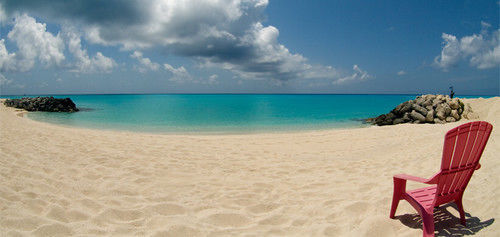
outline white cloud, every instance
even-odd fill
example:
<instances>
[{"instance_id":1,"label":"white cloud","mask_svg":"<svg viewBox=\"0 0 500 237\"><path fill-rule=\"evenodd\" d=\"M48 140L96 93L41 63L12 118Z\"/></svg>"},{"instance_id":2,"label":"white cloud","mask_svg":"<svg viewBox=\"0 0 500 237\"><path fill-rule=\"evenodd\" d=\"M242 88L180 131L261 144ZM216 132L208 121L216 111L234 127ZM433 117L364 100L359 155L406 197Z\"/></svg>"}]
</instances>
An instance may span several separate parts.
<instances>
[{"instance_id":1,"label":"white cloud","mask_svg":"<svg viewBox=\"0 0 500 237\"><path fill-rule=\"evenodd\" d=\"M402 70L400 71L398 71L397 74L399 76L405 75L406 73L406 71Z\"/></svg>"},{"instance_id":2,"label":"white cloud","mask_svg":"<svg viewBox=\"0 0 500 237\"><path fill-rule=\"evenodd\" d=\"M14 21L14 25L12 29L8 34L8 39L16 43L18 50L15 54L15 63L11 62L8 69L12 71L27 71L33 68L37 58L45 67L54 66L60 66L65 58L63 51L64 49L64 44L62 39L59 34L54 35L46 31L46 24L42 23L38 23L35 19L25 14L16 16Z\"/></svg>"},{"instance_id":3,"label":"white cloud","mask_svg":"<svg viewBox=\"0 0 500 237\"><path fill-rule=\"evenodd\" d=\"M5 41L4 39L0 39L0 71L15 71L17 70L16 59L16 55L13 53L9 53L6 48L5 45Z\"/></svg>"},{"instance_id":4,"label":"white cloud","mask_svg":"<svg viewBox=\"0 0 500 237\"><path fill-rule=\"evenodd\" d=\"M500 65L500 29L494 31L490 34L487 29L492 26L485 22L481 22L482 29L480 34L474 34L469 36L465 36L460 39L453 35L444 33L442 35L444 45L440 55L436 57L434 61L436 65L446 71L451 67L457 65L462 60L468 60L470 65L479 69L487 69L496 67Z\"/></svg>"},{"instance_id":5,"label":"white cloud","mask_svg":"<svg viewBox=\"0 0 500 237\"><path fill-rule=\"evenodd\" d=\"M220 67L231 71L242 78L278 80L305 79L328 79L333 81L347 77L340 70L328 65L314 65L300 53L293 53L285 46L278 41L279 31L276 27L262 25L265 20L264 11L268 4L268 0L180 0L176 1L164 0L142 0L120 1L116 0L100 1L83 1L76 5L64 0L52 0L50 5L34 1L21 2L17 1L7 2L9 13L24 11L43 16L48 20L81 26L88 42L108 46L118 46L123 49L132 51L150 48L166 53L195 58L204 65ZM155 63L144 61L148 58L138 58L143 68L156 69ZM122 14L109 14L109 12L119 12Z\"/></svg>"},{"instance_id":6,"label":"white cloud","mask_svg":"<svg viewBox=\"0 0 500 237\"><path fill-rule=\"evenodd\" d=\"M219 83L217 79L218 77L218 75L216 74L212 74L208 79L206 83L210 85L214 85Z\"/></svg>"},{"instance_id":7,"label":"white cloud","mask_svg":"<svg viewBox=\"0 0 500 237\"><path fill-rule=\"evenodd\" d=\"M72 67L72 71L77 72L85 73L104 72L111 72L116 65L113 59L104 56L101 52L97 52L96 55L90 58L86 50L82 49L81 41L81 37L76 33L70 30L66 30L65 35L67 38L68 48L70 53L72 54L75 61Z\"/></svg>"},{"instance_id":8,"label":"white cloud","mask_svg":"<svg viewBox=\"0 0 500 237\"><path fill-rule=\"evenodd\" d=\"M0 86L6 85L11 83L13 81L8 79L0 73Z\"/></svg>"},{"instance_id":9,"label":"white cloud","mask_svg":"<svg viewBox=\"0 0 500 237\"><path fill-rule=\"evenodd\" d=\"M179 82L190 81L193 79L189 72L182 66L175 68L172 66L166 63L162 66L164 66L165 70L170 71L168 72L172 73L172 77L168 80Z\"/></svg>"},{"instance_id":10,"label":"white cloud","mask_svg":"<svg viewBox=\"0 0 500 237\"><path fill-rule=\"evenodd\" d=\"M336 69L331 66L315 65L309 64L307 59L299 54L293 54L283 45L278 43L279 30L272 26L265 27L259 22L254 25L241 40L241 45L252 50L252 56L245 59L245 60L225 61L218 59L211 58L205 61L205 66L217 66L231 71L237 74L242 78L249 79L268 79L272 80L309 79L324 78L336 80L342 76Z\"/></svg>"},{"instance_id":11,"label":"white cloud","mask_svg":"<svg viewBox=\"0 0 500 237\"><path fill-rule=\"evenodd\" d=\"M86 50L82 50L81 40L80 36L74 32L68 30L62 35L59 33L55 35L47 31L46 24L38 22L32 17L24 14L15 16L12 29L8 34L8 40L16 44L18 50L10 54L5 46L5 39L0 39L0 71L23 72L31 70L38 62L47 67L69 67L71 71L87 73L92 72L110 72L116 65L113 59L107 57L98 52L90 58ZM64 52L66 42L69 51L73 56L74 62L67 63Z\"/></svg>"},{"instance_id":12,"label":"white cloud","mask_svg":"<svg viewBox=\"0 0 500 237\"><path fill-rule=\"evenodd\" d=\"M335 84L342 84L347 82L356 81L363 81L368 79L372 77L372 76L367 73L367 71L363 71L358 65L354 65L353 68L354 73L353 74L349 76L343 77L333 82Z\"/></svg>"},{"instance_id":13,"label":"white cloud","mask_svg":"<svg viewBox=\"0 0 500 237\"><path fill-rule=\"evenodd\" d=\"M141 66L137 67L138 70L143 73L149 70L154 71L158 71L158 70L160 67L161 66L157 63L153 62L148 58L143 57L143 56L142 52L138 51L135 51L129 56L138 60Z\"/></svg>"}]
</instances>

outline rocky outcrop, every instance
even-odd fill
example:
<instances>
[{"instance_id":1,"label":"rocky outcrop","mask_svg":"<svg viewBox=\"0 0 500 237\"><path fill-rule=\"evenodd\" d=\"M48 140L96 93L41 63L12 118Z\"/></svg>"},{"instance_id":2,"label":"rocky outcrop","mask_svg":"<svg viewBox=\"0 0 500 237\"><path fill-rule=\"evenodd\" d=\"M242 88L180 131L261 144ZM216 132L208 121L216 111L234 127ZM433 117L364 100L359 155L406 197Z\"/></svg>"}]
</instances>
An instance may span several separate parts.
<instances>
[{"instance_id":1,"label":"rocky outcrop","mask_svg":"<svg viewBox=\"0 0 500 237\"><path fill-rule=\"evenodd\" d=\"M59 99L52 97L34 97L36 98L28 97L18 99L8 99L4 101L4 105L17 108L24 109L28 111L36 111L57 112L75 112L79 111L79 110L70 98Z\"/></svg>"},{"instance_id":2,"label":"rocky outcrop","mask_svg":"<svg viewBox=\"0 0 500 237\"><path fill-rule=\"evenodd\" d=\"M385 125L393 125L403 123L443 123L459 121L462 118L470 119L472 112L472 110L469 105L465 105L460 99L456 98L451 99L449 96L439 95L433 95L429 94L416 97L416 99L404 102L400 104L390 112L386 114L383 114L377 117L367 119L366 122L376 125L382 126Z\"/></svg>"}]
</instances>

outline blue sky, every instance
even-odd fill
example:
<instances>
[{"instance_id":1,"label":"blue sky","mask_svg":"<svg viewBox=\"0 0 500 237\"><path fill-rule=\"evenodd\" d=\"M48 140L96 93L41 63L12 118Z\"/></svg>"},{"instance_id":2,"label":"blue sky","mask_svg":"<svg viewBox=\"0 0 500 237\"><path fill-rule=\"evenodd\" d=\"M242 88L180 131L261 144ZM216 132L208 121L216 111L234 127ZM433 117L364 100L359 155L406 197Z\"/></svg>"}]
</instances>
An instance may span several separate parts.
<instances>
[{"instance_id":1,"label":"blue sky","mask_svg":"<svg viewBox=\"0 0 500 237\"><path fill-rule=\"evenodd\" d=\"M453 86L458 94L478 94L499 95L500 59L499 1L312 1L258 0L182 1L148 0L142 1L96 0L10 1L0 0L0 94L132 93L416 93L447 93L449 86Z\"/></svg>"}]
</instances>

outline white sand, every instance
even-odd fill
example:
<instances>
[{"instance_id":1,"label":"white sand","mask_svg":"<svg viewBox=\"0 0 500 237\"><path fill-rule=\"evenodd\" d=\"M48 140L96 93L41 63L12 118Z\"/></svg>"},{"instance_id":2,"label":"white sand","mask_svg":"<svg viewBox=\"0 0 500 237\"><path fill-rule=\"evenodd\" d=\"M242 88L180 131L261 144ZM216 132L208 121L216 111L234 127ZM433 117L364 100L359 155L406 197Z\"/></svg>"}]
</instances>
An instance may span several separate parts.
<instances>
[{"instance_id":1,"label":"white sand","mask_svg":"<svg viewBox=\"0 0 500 237\"><path fill-rule=\"evenodd\" d=\"M273 134L225 135L159 135L71 128L37 122L15 115L15 110L1 105L0 111L0 236L33 235L37 236L76 235L139 235L178 236L218 235L351 236L421 236L422 232L413 209L407 202L402 201L396 214L400 220L388 218L392 194L392 175L406 173L428 178L439 169L444 134L450 129L467 121L441 125L403 125L355 129ZM458 225L458 212L450 206L441 209L435 229L445 234L477 232L477 236L500 236L499 213L500 191L500 97L468 100L480 118L493 124L494 130L482 158L482 168L475 173L464 196L464 207L469 216L469 228ZM410 188L419 187L411 182Z\"/></svg>"}]
</instances>

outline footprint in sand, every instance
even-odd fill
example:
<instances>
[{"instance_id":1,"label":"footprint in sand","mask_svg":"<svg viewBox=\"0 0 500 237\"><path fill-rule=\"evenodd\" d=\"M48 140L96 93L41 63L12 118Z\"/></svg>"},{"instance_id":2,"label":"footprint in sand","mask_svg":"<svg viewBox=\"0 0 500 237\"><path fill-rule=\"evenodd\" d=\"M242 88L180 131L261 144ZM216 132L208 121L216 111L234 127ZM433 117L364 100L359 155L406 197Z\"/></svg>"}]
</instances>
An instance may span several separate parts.
<instances>
[{"instance_id":1,"label":"footprint in sand","mask_svg":"<svg viewBox=\"0 0 500 237\"><path fill-rule=\"evenodd\" d=\"M292 223L292 226L301 226L307 223L307 220L305 219L296 219L298 220L294 220Z\"/></svg>"},{"instance_id":2,"label":"footprint in sand","mask_svg":"<svg viewBox=\"0 0 500 237\"><path fill-rule=\"evenodd\" d=\"M57 206L53 206L50 210L48 214L47 215L48 218L56 220L62 222L68 223L69 221L65 213L65 210L62 208Z\"/></svg>"},{"instance_id":3,"label":"footprint in sand","mask_svg":"<svg viewBox=\"0 0 500 237\"><path fill-rule=\"evenodd\" d=\"M329 226L324 229L323 234L326 236L339 236L339 228L336 226Z\"/></svg>"},{"instance_id":4,"label":"footprint in sand","mask_svg":"<svg viewBox=\"0 0 500 237\"><path fill-rule=\"evenodd\" d=\"M60 224L51 224L49 225L45 225L40 227L34 231L32 232L34 236L54 236L52 237L59 236L69 236L72 234L72 230L68 227L64 225Z\"/></svg>"},{"instance_id":5,"label":"footprint in sand","mask_svg":"<svg viewBox=\"0 0 500 237\"><path fill-rule=\"evenodd\" d=\"M81 204L85 207L92 210L92 211L96 211L100 209L103 206L94 201L89 199L83 199L79 201L81 202Z\"/></svg>"},{"instance_id":6,"label":"footprint in sand","mask_svg":"<svg viewBox=\"0 0 500 237\"><path fill-rule=\"evenodd\" d=\"M155 212L161 215L169 216L172 215L180 215L185 213L186 212L185 208L179 205L173 204L159 204L151 207L154 211Z\"/></svg>"},{"instance_id":7,"label":"footprint in sand","mask_svg":"<svg viewBox=\"0 0 500 237\"><path fill-rule=\"evenodd\" d=\"M48 218L67 223L70 222L74 222L88 220L89 216L79 211L73 210L67 211L61 207L55 206L51 208L51 209L47 215Z\"/></svg>"},{"instance_id":8,"label":"footprint in sand","mask_svg":"<svg viewBox=\"0 0 500 237\"><path fill-rule=\"evenodd\" d=\"M215 214L211 215L206 218L206 222L207 222L214 225L224 227L239 227L247 225L250 223L250 219L244 216L244 215L233 213L221 213L219 214Z\"/></svg>"},{"instance_id":9,"label":"footprint in sand","mask_svg":"<svg viewBox=\"0 0 500 237\"><path fill-rule=\"evenodd\" d=\"M335 222L336 218L338 217L337 213L334 213L329 215L325 218L327 222L331 223Z\"/></svg>"},{"instance_id":10,"label":"footprint in sand","mask_svg":"<svg viewBox=\"0 0 500 237\"><path fill-rule=\"evenodd\" d=\"M185 226L172 226L172 227L167 230L169 231L165 231L157 232L154 236L154 237L158 237L177 236L189 236L191 237L202 236L201 232L195 229Z\"/></svg>"},{"instance_id":11,"label":"footprint in sand","mask_svg":"<svg viewBox=\"0 0 500 237\"><path fill-rule=\"evenodd\" d=\"M121 222L128 222L140 219L143 215L143 213L139 211L135 210L125 210L111 209L107 209L101 213L97 218L98 218L105 221L106 222L114 221Z\"/></svg>"},{"instance_id":12,"label":"footprint in sand","mask_svg":"<svg viewBox=\"0 0 500 237\"><path fill-rule=\"evenodd\" d=\"M264 225L281 225L286 223L287 221L288 223L288 218L285 217L281 215L274 215L276 216L272 216L263 220L259 221L259 224Z\"/></svg>"},{"instance_id":13,"label":"footprint in sand","mask_svg":"<svg viewBox=\"0 0 500 237\"><path fill-rule=\"evenodd\" d=\"M35 214L41 214L44 210L47 205L48 205L47 202L44 201L39 199L26 199L28 200L23 200L22 202L27 209L31 211Z\"/></svg>"},{"instance_id":14,"label":"footprint in sand","mask_svg":"<svg viewBox=\"0 0 500 237\"><path fill-rule=\"evenodd\" d=\"M11 229L23 231L30 231L35 229L39 226L44 222L42 219L29 217L28 218L14 219L8 219L6 218L0 222L0 226L3 228L7 229Z\"/></svg>"},{"instance_id":15,"label":"footprint in sand","mask_svg":"<svg viewBox=\"0 0 500 237\"><path fill-rule=\"evenodd\" d=\"M272 211L278 208L279 206L278 204L270 203L266 204L260 204L252 206L248 208L249 211L255 214L267 213Z\"/></svg>"},{"instance_id":16,"label":"footprint in sand","mask_svg":"<svg viewBox=\"0 0 500 237\"><path fill-rule=\"evenodd\" d=\"M237 199L233 201L236 205L242 206L247 207L245 206L250 206L255 204L255 200L251 199Z\"/></svg>"},{"instance_id":17,"label":"footprint in sand","mask_svg":"<svg viewBox=\"0 0 500 237\"><path fill-rule=\"evenodd\" d=\"M346 206L344 209L345 210L349 212L355 213L359 215L360 214L365 213L370 206L371 206L368 202L358 201L353 203L352 203Z\"/></svg>"}]
</instances>

